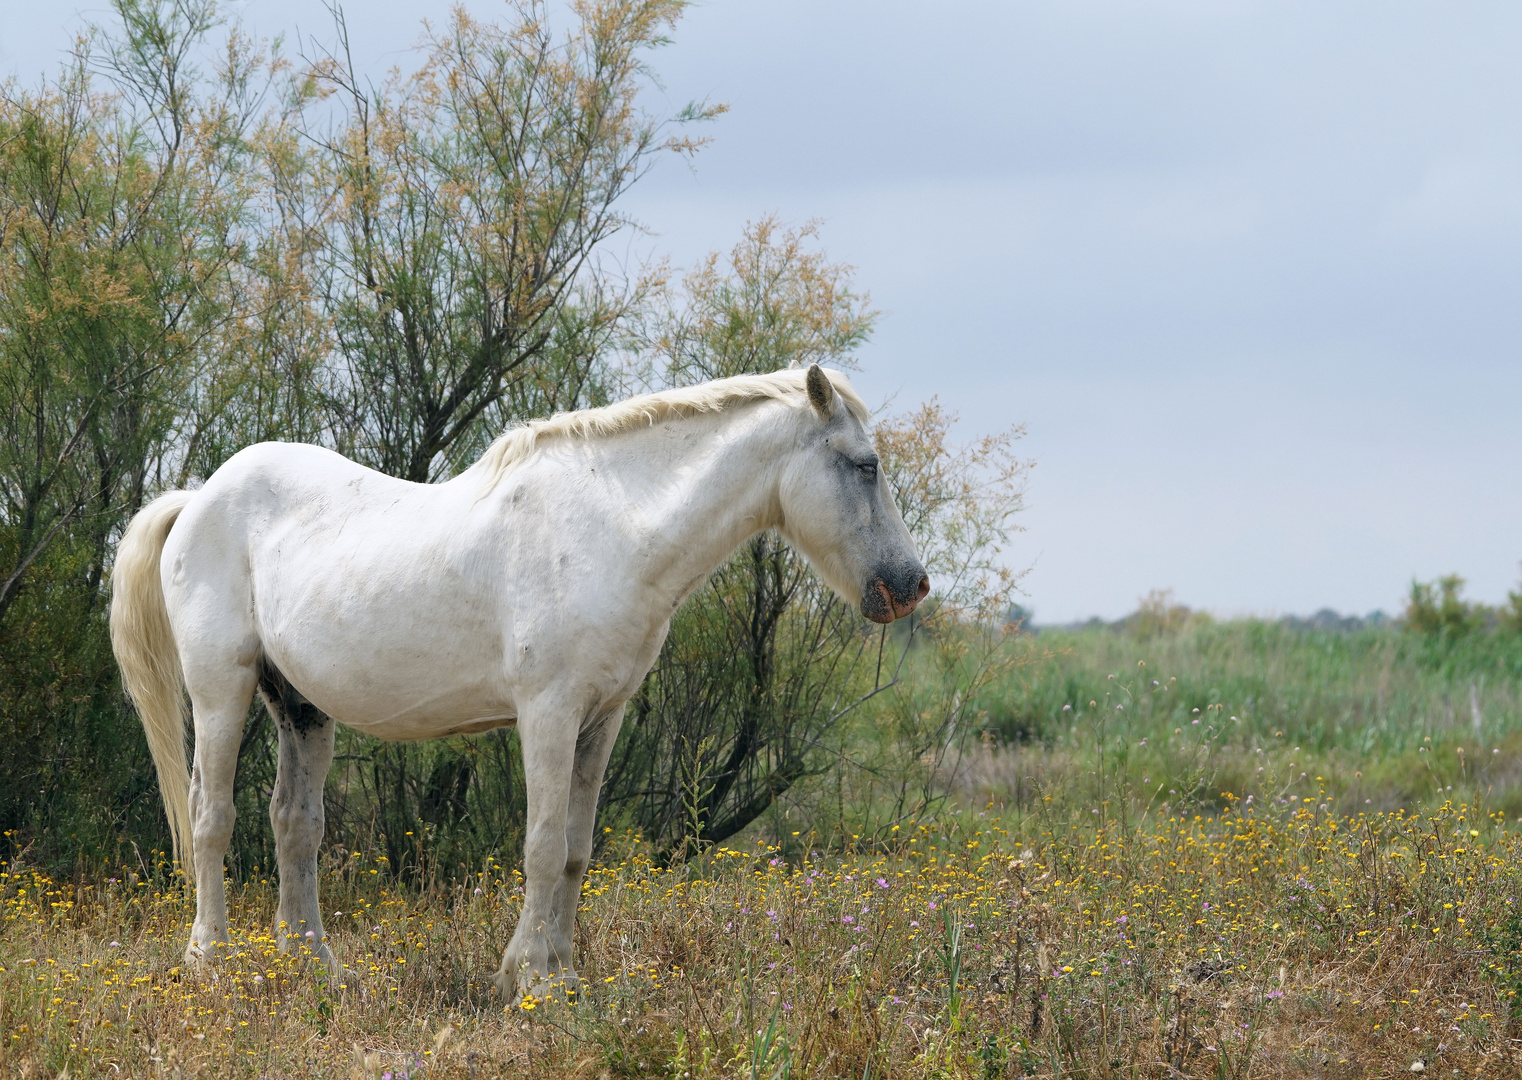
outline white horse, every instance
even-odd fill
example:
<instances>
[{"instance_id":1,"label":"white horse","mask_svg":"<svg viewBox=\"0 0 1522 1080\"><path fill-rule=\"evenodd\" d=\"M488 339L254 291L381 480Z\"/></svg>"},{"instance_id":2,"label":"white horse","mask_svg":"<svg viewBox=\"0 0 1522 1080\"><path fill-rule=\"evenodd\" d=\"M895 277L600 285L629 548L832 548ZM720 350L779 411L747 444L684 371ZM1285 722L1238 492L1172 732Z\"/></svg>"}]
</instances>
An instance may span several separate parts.
<instances>
[{"instance_id":1,"label":"white horse","mask_svg":"<svg viewBox=\"0 0 1522 1080\"><path fill-rule=\"evenodd\" d=\"M323 783L333 757L335 720L384 739L409 740L478 733L516 722L521 741L528 799L524 910L495 980L503 993L545 993L551 985L575 986L571 952L573 920L590 855L600 784L627 702L655 660L677 606L746 538L776 527L837 592L877 623L907 615L928 592L928 579L878 466L862 402L842 375L813 366L654 394L511 428L467 471L441 485L414 484L372 471L322 448L276 443L248 447L225 463L198 492L167 492L133 518L119 546L113 584L111 637L127 689L140 713L155 762L177 856L193 878L198 903L186 960L210 959L228 939L223 862L233 829L233 780L244 721L256 689L277 724L280 757L270 811L279 871L278 934L303 936L332 971L338 966L324 940L317 891L317 854L324 827ZM188 689L194 734L194 765L186 771L184 699Z\"/></svg>"}]
</instances>

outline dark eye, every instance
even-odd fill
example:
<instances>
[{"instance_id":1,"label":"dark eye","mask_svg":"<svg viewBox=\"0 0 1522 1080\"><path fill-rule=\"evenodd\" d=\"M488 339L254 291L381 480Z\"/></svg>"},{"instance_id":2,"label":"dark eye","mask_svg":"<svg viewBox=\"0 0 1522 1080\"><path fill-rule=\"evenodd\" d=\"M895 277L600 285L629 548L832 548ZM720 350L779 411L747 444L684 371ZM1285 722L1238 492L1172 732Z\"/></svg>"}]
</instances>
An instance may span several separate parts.
<instances>
[{"instance_id":1,"label":"dark eye","mask_svg":"<svg viewBox=\"0 0 1522 1080\"><path fill-rule=\"evenodd\" d=\"M876 480L878 471L878 466L876 462L865 462L857 465L856 468L864 477L870 480Z\"/></svg>"}]
</instances>

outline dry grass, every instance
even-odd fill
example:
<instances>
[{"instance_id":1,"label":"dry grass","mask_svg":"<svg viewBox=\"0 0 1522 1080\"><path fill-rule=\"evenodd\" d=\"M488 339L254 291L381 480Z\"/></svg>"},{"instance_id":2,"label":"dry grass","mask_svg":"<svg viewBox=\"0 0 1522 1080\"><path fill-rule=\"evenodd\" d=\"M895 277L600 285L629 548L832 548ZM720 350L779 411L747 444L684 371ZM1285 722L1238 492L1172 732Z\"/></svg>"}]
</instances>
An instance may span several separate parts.
<instances>
[{"instance_id":1,"label":"dry grass","mask_svg":"<svg viewBox=\"0 0 1522 1080\"><path fill-rule=\"evenodd\" d=\"M1236 809L1219 818L1174 818L1128 827L1088 811L1089 821L1029 818L1014 832L968 811L943 828L903 828L892 852L820 856L790 867L766 849L721 852L672 872L650 865L637 843L589 877L576 945L587 991L578 1002L501 1003L486 984L519 907L514 875L494 866L455 889L397 893L376 869L354 858L324 875L330 938L351 971L331 982L272 947L273 887L262 880L233 890L236 949L211 978L179 963L189 912L181 896L131 876L89 884L54 882L14 861L0 880L0 1063L6 1076L201 1076L499 1076L1014 1076L1388 1076L1419 1061L1441 1076L1515 1076L1508 1005L1519 923L1513 908L1522 837L1462 806L1338 820L1317 802L1274 816Z\"/></svg>"}]
</instances>

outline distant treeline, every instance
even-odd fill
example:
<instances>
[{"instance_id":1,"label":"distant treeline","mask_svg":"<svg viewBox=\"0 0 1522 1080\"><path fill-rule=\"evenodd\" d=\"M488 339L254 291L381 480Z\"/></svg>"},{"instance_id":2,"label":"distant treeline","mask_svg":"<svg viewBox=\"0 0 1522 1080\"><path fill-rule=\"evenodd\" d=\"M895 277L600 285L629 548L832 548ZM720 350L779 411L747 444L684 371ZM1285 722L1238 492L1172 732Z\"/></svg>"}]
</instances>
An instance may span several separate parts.
<instances>
[{"instance_id":1,"label":"distant treeline","mask_svg":"<svg viewBox=\"0 0 1522 1080\"><path fill-rule=\"evenodd\" d=\"M1349 633L1386 627L1404 629L1431 636L1458 638L1473 633L1522 633L1522 588L1508 593L1507 603L1494 607L1462 599L1466 579L1458 575L1448 575L1431 582L1413 581L1404 611L1397 617L1378 609L1363 616L1342 614L1331 608L1323 608L1308 616L1286 615L1268 621L1298 632ZM1182 628L1185 624L1213 621L1213 616L1173 602L1171 590L1155 590L1142 599L1136 611L1111 622L1096 617L1064 624L1038 624L1027 609L1018 604L1011 606L1005 620L1033 634L1106 629L1144 634Z\"/></svg>"}]
</instances>

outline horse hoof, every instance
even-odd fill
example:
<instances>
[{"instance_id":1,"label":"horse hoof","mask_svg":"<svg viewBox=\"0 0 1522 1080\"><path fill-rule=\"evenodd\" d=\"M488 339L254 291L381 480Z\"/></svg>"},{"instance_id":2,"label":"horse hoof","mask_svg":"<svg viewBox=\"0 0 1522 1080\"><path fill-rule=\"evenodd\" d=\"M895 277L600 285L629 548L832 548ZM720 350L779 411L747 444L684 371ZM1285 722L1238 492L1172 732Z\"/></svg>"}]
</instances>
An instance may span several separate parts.
<instances>
[{"instance_id":1,"label":"horse hoof","mask_svg":"<svg viewBox=\"0 0 1522 1080\"><path fill-rule=\"evenodd\" d=\"M566 969L558 975L536 982L530 991L530 995L538 1001L574 1001L580 992L581 980L574 970Z\"/></svg>"},{"instance_id":2,"label":"horse hoof","mask_svg":"<svg viewBox=\"0 0 1522 1080\"><path fill-rule=\"evenodd\" d=\"M186 964L214 964L222 959L223 953L228 949L228 943L210 934L202 936L193 933L184 951L183 957Z\"/></svg>"},{"instance_id":3,"label":"horse hoof","mask_svg":"<svg viewBox=\"0 0 1522 1080\"><path fill-rule=\"evenodd\" d=\"M215 944L203 946L193 940L186 948L183 954L183 963L191 974L208 980L214 983L218 982L218 968L221 957L219 947Z\"/></svg>"},{"instance_id":4,"label":"horse hoof","mask_svg":"<svg viewBox=\"0 0 1522 1080\"><path fill-rule=\"evenodd\" d=\"M558 1000L574 1000L581 991L581 980L574 970L566 969L558 974L535 979L531 973L523 972L521 977L515 979L516 972L497 971L491 978L499 993L507 1000L532 1007L546 1002Z\"/></svg>"},{"instance_id":5,"label":"horse hoof","mask_svg":"<svg viewBox=\"0 0 1522 1080\"><path fill-rule=\"evenodd\" d=\"M516 997L516 981L509 972L499 970L489 977L500 996L510 1001Z\"/></svg>"}]
</instances>

